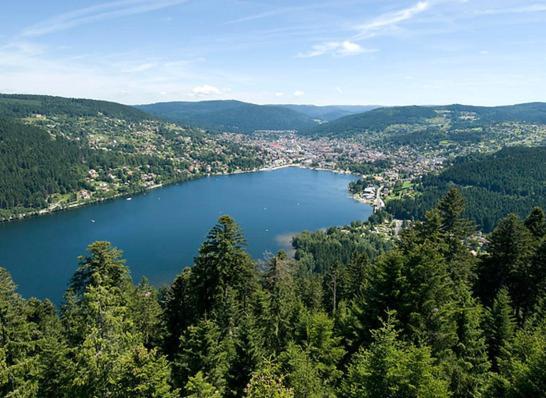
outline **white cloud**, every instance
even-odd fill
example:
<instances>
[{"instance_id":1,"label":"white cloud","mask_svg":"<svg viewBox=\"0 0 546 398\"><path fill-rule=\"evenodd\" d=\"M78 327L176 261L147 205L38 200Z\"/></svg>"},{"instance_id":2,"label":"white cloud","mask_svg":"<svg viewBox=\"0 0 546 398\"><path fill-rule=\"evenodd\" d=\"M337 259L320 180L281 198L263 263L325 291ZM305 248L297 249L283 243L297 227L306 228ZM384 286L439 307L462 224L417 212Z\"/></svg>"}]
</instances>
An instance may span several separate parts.
<instances>
[{"instance_id":1,"label":"white cloud","mask_svg":"<svg viewBox=\"0 0 546 398\"><path fill-rule=\"evenodd\" d=\"M23 31L22 36L31 37L43 36L52 33L69 29L83 25L104 20L145 13L162 9L187 2L189 0L119 0L99 4L79 9L52 17L32 26L29 27Z\"/></svg>"},{"instance_id":2,"label":"white cloud","mask_svg":"<svg viewBox=\"0 0 546 398\"><path fill-rule=\"evenodd\" d=\"M305 92L300 90L297 90L292 94L296 97L300 97L305 95Z\"/></svg>"},{"instance_id":3,"label":"white cloud","mask_svg":"<svg viewBox=\"0 0 546 398\"><path fill-rule=\"evenodd\" d=\"M156 67L156 64L151 62L146 62L148 63L143 63L132 66L130 66L124 70L124 72L129 73L134 73L147 71Z\"/></svg>"},{"instance_id":4,"label":"white cloud","mask_svg":"<svg viewBox=\"0 0 546 398\"><path fill-rule=\"evenodd\" d=\"M275 95L277 97L283 97L285 94L282 92L276 92Z\"/></svg>"},{"instance_id":5,"label":"white cloud","mask_svg":"<svg viewBox=\"0 0 546 398\"><path fill-rule=\"evenodd\" d=\"M342 42L332 41L319 44L313 46L311 50L307 52L298 54L298 57L302 58L306 58L315 57L327 54L331 54L337 56L347 56L360 54L366 52L373 52L377 50L363 48L360 44L347 40Z\"/></svg>"},{"instance_id":6,"label":"white cloud","mask_svg":"<svg viewBox=\"0 0 546 398\"><path fill-rule=\"evenodd\" d=\"M336 85L335 89L339 94L343 94L343 89L341 87L337 86Z\"/></svg>"},{"instance_id":7,"label":"white cloud","mask_svg":"<svg viewBox=\"0 0 546 398\"><path fill-rule=\"evenodd\" d=\"M420 1L413 6L390 13L384 14L364 24L357 26L356 28L358 32L352 39L364 39L375 35L381 30L390 28L404 21L409 20L430 8L430 2L426 1Z\"/></svg>"},{"instance_id":8,"label":"white cloud","mask_svg":"<svg viewBox=\"0 0 546 398\"><path fill-rule=\"evenodd\" d=\"M64 56L50 52L47 47L22 41L0 46L0 92L56 95L68 97L93 98L132 104L176 100L191 100L207 93L211 95L226 95L226 89L220 90L223 94L216 94L218 89L208 85L195 87L197 82L210 78L209 82L222 81L224 85L237 84L236 77L208 68L202 59L175 59L128 57L128 54L104 54L98 58L94 53L75 56Z\"/></svg>"},{"instance_id":9,"label":"white cloud","mask_svg":"<svg viewBox=\"0 0 546 398\"><path fill-rule=\"evenodd\" d=\"M214 86L206 84L198 86L195 87L191 90L193 95L202 97L214 95L221 95L222 91L218 88Z\"/></svg>"},{"instance_id":10,"label":"white cloud","mask_svg":"<svg viewBox=\"0 0 546 398\"><path fill-rule=\"evenodd\" d=\"M327 54L342 56L356 55L366 52L374 52L378 50L374 49L368 49L361 46L358 42L377 35L382 31L395 27L400 23L411 19L430 8L430 4L428 0L421 0L412 6L407 8L381 15L364 24L358 25L353 28L356 32L350 40L338 41L330 41L312 46L311 50L298 54L298 57L305 58L315 57Z\"/></svg>"},{"instance_id":11,"label":"white cloud","mask_svg":"<svg viewBox=\"0 0 546 398\"><path fill-rule=\"evenodd\" d=\"M501 8L480 10L475 13L481 15L486 15L509 14L514 14L535 13L539 13L546 12L546 4L534 4L530 5L524 5L519 7L515 7Z\"/></svg>"}]
</instances>

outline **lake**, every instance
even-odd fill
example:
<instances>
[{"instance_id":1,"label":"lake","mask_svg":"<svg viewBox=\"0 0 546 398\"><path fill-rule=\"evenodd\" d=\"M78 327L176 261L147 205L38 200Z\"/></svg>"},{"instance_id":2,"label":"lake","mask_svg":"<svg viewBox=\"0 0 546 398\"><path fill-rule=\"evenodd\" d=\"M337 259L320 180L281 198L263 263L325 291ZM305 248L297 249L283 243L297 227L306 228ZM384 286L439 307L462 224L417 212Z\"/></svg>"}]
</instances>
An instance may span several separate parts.
<instances>
[{"instance_id":1,"label":"lake","mask_svg":"<svg viewBox=\"0 0 546 398\"><path fill-rule=\"evenodd\" d=\"M293 233L305 230L313 230L336 225L344 225L356 220L366 220L372 212L371 207L358 202L351 198L347 190L348 183L357 177L329 172L290 167L271 171L209 177L165 187L136 196L132 200L120 199L21 221L0 224L0 265L8 269L23 296L47 297L58 303L77 265L77 257L86 253L86 245L97 240L108 240L123 251L135 283L145 274L155 286L169 283L183 268L191 264L203 240L220 215L229 214L240 224L247 240L249 252L256 258L262 258L265 252L286 249Z\"/></svg>"}]
</instances>

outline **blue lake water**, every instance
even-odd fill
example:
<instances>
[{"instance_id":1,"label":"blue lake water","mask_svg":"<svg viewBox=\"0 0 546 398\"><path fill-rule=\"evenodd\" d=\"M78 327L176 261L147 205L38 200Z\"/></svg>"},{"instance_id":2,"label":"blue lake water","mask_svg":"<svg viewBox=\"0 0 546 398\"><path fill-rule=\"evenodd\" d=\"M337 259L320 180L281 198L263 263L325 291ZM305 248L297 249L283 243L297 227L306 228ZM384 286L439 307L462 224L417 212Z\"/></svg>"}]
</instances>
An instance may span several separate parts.
<instances>
[{"instance_id":1,"label":"blue lake water","mask_svg":"<svg viewBox=\"0 0 546 398\"><path fill-rule=\"evenodd\" d=\"M247 241L249 252L256 258L261 258L267 250L273 252L286 247L290 235L297 231L314 230L335 225L344 225L356 220L366 220L371 213L371 208L352 199L347 191L347 184L356 177L329 172L297 168L285 168L272 171L210 177L161 188L132 198L132 200L120 199L23 221L0 224L0 265L9 270L19 288L19 292L25 296L47 297L59 303L70 278L77 267L77 256L85 254L87 244L97 240L106 240L123 250L134 281L146 276L156 285L168 284L184 267L191 265L200 245L220 215L229 214L241 225Z\"/></svg>"}]
</instances>

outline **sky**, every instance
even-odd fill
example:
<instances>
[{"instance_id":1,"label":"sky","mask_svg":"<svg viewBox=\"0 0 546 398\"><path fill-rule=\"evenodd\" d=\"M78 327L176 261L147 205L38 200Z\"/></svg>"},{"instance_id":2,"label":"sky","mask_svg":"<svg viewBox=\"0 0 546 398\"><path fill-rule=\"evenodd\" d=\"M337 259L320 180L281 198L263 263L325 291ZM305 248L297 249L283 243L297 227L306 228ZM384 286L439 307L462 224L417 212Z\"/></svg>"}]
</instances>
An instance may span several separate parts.
<instances>
[{"instance_id":1,"label":"sky","mask_svg":"<svg viewBox=\"0 0 546 398\"><path fill-rule=\"evenodd\" d=\"M0 92L40 94L102 99L131 104L184 100L235 99L263 104L267 103L392 105L461 103L479 105L497 105L546 100L546 0L109 0L3 0L0 16Z\"/></svg>"}]
</instances>

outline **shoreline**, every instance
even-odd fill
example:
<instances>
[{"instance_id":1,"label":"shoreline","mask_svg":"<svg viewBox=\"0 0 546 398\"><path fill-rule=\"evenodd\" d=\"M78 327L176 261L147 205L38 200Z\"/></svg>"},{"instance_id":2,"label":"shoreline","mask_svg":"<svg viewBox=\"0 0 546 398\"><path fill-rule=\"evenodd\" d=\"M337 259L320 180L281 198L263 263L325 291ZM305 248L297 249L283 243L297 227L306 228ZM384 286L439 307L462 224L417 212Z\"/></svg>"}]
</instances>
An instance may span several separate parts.
<instances>
[{"instance_id":1,"label":"shoreline","mask_svg":"<svg viewBox=\"0 0 546 398\"><path fill-rule=\"evenodd\" d=\"M66 211L76 209L83 207L102 203L107 201L120 199L135 196L167 186L184 183L208 177L227 176L241 174L273 171L292 167L311 170L332 172L338 174L347 174L351 175L352 173L342 170L306 166L301 164L293 163L277 166L267 166L251 170L241 170L228 173L209 173L190 177L186 179L176 180L169 182L157 184L130 192L116 194L112 196L103 198L98 198L78 203L73 203L62 206L58 206L53 208L41 209L29 212L19 214L6 218L0 219L0 223L7 223L21 221L36 217L52 215L58 212ZM375 205L360 198L348 191L353 199L358 202L369 205L375 212Z\"/></svg>"}]
</instances>

